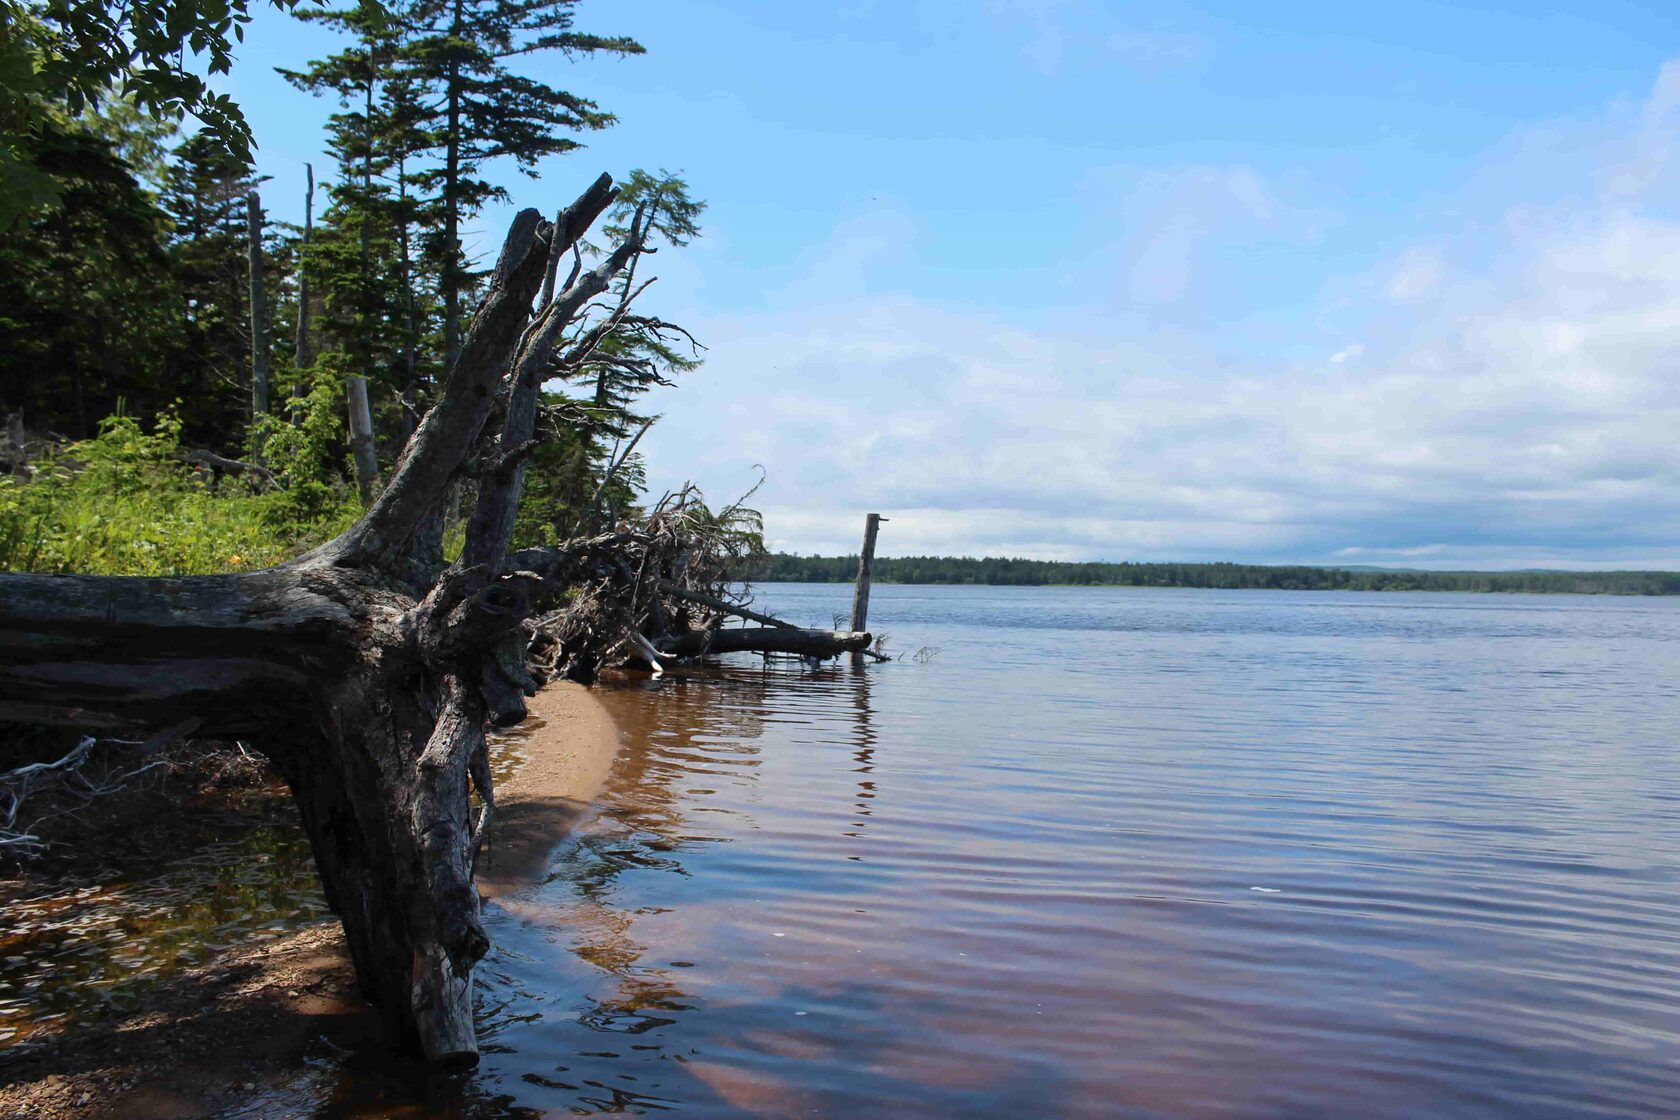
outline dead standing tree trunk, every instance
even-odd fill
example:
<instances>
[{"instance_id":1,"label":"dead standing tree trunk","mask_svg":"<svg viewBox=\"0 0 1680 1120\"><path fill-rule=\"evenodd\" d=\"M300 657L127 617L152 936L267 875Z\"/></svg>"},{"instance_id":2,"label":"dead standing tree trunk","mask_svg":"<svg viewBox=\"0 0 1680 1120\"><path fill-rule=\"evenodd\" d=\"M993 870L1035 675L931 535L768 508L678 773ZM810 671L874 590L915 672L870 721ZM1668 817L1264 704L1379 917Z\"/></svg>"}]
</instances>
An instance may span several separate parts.
<instances>
[{"instance_id":1,"label":"dead standing tree trunk","mask_svg":"<svg viewBox=\"0 0 1680 1120\"><path fill-rule=\"evenodd\" d=\"M536 683L525 671L522 626L547 578L506 566L538 387L566 328L643 245L639 219L622 246L531 320L531 307L551 253L566 252L616 196L604 175L574 203L557 229L531 209L517 215L474 321L437 402L421 423L374 507L347 533L291 563L248 574L163 579L0 574L0 719L91 727L163 726L198 717L201 735L245 738L261 746L289 782L309 835L328 901L342 922L360 985L402 1047L436 1061L476 1060L470 993L472 968L488 948L472 871L492 804L484 728L517 722ZM446 569L441 553L439 496L465 471L481 479L463 560ZM550 555L543 567L563 573L566 558Z\"/></svg>"}]
</instances>

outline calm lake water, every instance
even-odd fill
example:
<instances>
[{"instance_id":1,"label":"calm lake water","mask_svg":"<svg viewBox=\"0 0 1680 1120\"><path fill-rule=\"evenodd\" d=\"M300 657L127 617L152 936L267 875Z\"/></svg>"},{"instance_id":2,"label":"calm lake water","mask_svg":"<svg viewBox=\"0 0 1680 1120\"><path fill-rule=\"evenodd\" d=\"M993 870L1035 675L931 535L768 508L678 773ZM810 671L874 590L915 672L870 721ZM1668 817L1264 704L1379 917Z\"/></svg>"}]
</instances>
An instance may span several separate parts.
<instances>
[{"instance_id":1,"label":"calm lake water","mask_svg":"<svg viewBox=\"0 0 1680 1120\"><path fill-rule=\"evenodd\" d=\"M556 851L548 881L489 908L493 951L480 970L484 1064L467 1080L421 1084L362 1065L327 1063L231 1116L525 1117L659 1111L706 1117L1676 1117L1680 1099L1680 600L1550 597L878 586L871 614L903 661L858 670L742 659L702 679L665 678L601 690L627 740L607 791L584 827ZM798 621L826 626L850 604L845 586L769 585L759 604Z\"/></svg>"},{"instance_id":2,"label":"calm lake water","mask_svg":"<svg viewBox=\"0 0 1680 1120\"><path fill-rule=\"evenodd\" d=\"M629 742L595 820L555 855L553 878L492 916L497 949L484 971L487 1057L477 1085L511 1115L668 1110L706 1116L1674 1117L1680 1099L1680 600L887 586L876 590L871 612L897 652L932 655L862 670L737 664L708 681L654 681L605 694ZM768 586L760 602L792 619L825 626L849 603L844 586Z\"/></svg>"}]
</instances>

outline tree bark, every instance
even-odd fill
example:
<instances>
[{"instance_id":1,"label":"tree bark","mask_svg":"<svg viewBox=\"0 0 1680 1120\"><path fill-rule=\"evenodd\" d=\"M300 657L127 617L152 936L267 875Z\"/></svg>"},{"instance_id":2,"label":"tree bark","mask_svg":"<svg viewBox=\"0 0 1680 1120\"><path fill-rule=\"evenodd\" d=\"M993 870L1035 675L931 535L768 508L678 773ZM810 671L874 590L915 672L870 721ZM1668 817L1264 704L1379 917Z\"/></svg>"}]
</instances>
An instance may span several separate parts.
<instances>
[{"instance_id":1,"label":"tree bark","mask_svg":"<svg viewBox=\"0 0 1680 1120\"><path fill-rule=\"evenodd\" d=\"M346 379L346 395L350 444L356 473L358 492L364 507L372 502L378 483L378 463L376 442L373 430L367 378L349 375Z\"/></svg>"},{"instance_id":2,"label":"tree bark","mask_svg":"<svg viewBox=\"0 0 1680 1120\"><path fill-rule=\"evenodd\" d=\"M866 629L871 586L873 557L879 526L883 519L877 513L869 513L866 518L866 529L861 551L859 568L854 590L854 600L850 623L851 630L855 632ZM852 660L854 667L862 665L864 651L860 649L854 653Z\"/></svg>"},{"instance_id":3,"label":"tree bark","mask_svg":"<svg viewBox=\"0 0 1680 1120\"><path fill-rule=\"evenodd\" d=\"M248 270L249 274L252 359L251 398L253 420L267 413L269 408L270 374L268 334L269 329L262 243L263 219L259 193L253 190L247 196Z\"/></svg>"},{"instance_id":4,"label":"tree bark","mask_svg":"<svg viewBox=\"0 0 1680 1120\"><path fill-rule=\"evenodd\" d=\"M536 684L523 663L524 622L554 579L506 568L529 410L548 352L590 293L640 248L639 233L530 323L530 310L550 253L571 248L534 209L518 214L454 367L372 506L346 533L291 563L252 573L165 579L0 573L0 720L96 727L165 726L195 716L201 735L251 740L272 759L294 792L330 905L342 921L361 989L380 1009L394 1042L435 1062L476 1061L470 998L472 969L488 947L471 875L494 805L484 741L486 725L517 723ZM453 478L487 461L464 558L446 570L439 549L436 502ZM613 199L605 179L574 203L582 232ZM564 554L520 555L555 576L568 570Z\"/></svg>"},{"instance_id":5,"label":"tree bark","mask_svg":"<svg viewBox=\"0 0 1680 1120\"><path fill-rule=\"evenodd\" d=\"M306 162L306 174L307 180L305 218L298 269L298 308L293 363L295 369L302 370L312 366L314 359L310 330L310 292L308 278L308 252L312 239L313 196L315 188L312 165Z\"/></svg>"},{"instance_id":6,"label":"tree bark","mask_svg":"<svg viewBox=\"0 0 1680 1120\"><path fill-rule=\"evenodd\" d=\"M659 591L679 599L710 607L719 612L758 622L764 626L791 630L799 628L783 620L748 609L715 596L683 588L670 581L661 581L658 585Z\"/></svg>"},{"instance_id":7,"label":"tree bark","mask_svg":"<svg viewBox=\"0 0 1680 1120\"><path fill-rule=\"evenodd\" d=\"M661 639L653 644L661 653L674 657L688 657L736 652L778 652L811 657L828 657L866 649L874 638L867 632L844 632L764 626L694 632L678 637Z\"/></svg>"}]
</instances>

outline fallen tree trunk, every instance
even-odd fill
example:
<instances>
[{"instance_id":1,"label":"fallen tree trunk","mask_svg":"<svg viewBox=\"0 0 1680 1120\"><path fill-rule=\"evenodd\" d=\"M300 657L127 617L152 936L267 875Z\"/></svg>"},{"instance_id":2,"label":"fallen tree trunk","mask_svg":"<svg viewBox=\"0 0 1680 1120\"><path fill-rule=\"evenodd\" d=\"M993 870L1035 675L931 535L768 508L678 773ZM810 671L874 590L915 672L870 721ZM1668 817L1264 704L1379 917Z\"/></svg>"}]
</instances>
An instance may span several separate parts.
<instances>
[{"instance_id":1,"label":"fallen tree trunk","mask_svg":"<svg viewBox=\"0 0 1680 1120\"><path fill-rule=\"evenodd\" d=\"M678 658L737 652L776 652L809 657L828 657L866 649L873 639L869 632L844 632L764 626L703 631L658 640L653 644L661 653Z\"/></svg>"},{"instance_id":2,"label":"fallen tree trunk","mask_svg":"<svg viewBox=\"0 0 1680 1120\"><path fill-rule=\"evenodd\" d=\"M271 470L259 464L228 458L207 450L191 449L180 452L181 460L195 466L221 473L230 472L238 472L251 474L261 478L268 487L279 488L279 484Z\"/></svg>"},{"instance_id":3,"label":"fallen tree trunk","mask_svg":"<svg viewBox=\"0 0 1680 1120\"><path fill-rule=\"evenodd\" d=\"M717 596L684 588L668 580L662 580L658 585L660 591L679 599L710 607L722 613L758 622L763 625L783 629L799 629L790 623L727 601Z\"/></svg>"},{"instance_id":4,"label":"fallen tree trunk","mask_svg":"<svg viewBox=\"0 0 1680 1120\"><path fill-rule=\"evenodd\" d=\"M91 728L165 726L195 717L199 736L247 739L267 754L290 785L310 840L328 903L341 920L361 989L380 1008L391 1036L404 1048L439 1062L476 1061L470 997L472 968L488 948L471 875L493 804L485 741L486 726L516 723L539 682L525 664L526 619L568 579L598 576L615 543L611 538L507 557L538 390L567 331L624 266L646 248L640 213L620 246L532 318L532 302L553 255L567 253L616 196L604 175L550 226L532 209L516 216L482 303L437 399L402 454L385 489L358 523L335 540L288 564L252 573L168 579L0 574L0 719ZM468 471L480 480L463 559L447 567L441 551L442 497Z\"/></svg>"}]
</instances>

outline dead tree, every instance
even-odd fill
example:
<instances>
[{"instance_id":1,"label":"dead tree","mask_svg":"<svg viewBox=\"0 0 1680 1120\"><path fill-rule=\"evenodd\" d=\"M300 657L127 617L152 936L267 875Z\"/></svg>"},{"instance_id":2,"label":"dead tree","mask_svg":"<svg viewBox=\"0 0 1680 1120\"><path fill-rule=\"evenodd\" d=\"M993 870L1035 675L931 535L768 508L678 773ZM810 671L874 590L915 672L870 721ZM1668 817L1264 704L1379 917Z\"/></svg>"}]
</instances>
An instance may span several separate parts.
<instances>
[{"instance_id":1,"label":"dead tree","mask_svg":"<svg viewBox=\"0 0 1680 1120\"><path fill-rule=\"evenodd\" d=\"M758 514L737 503L714 515L694 489L686 486L679 494L667 495L641 523L558 552L570 559L568 603L532 622L533 653L550 671L587 683L602 666L632 666L660 670L676 662L735 652L777 653L819 659L867 649L873 639L869 633L805 629L750 608L740 577L762 566L765 557ZM520 566L538 566L548 561L536 550L520 554ZM760 624L752 627L730 627L726 623L739 619Z\"/></svg>"},{"instance_id":2,"label":"dead tree","mask_svg":"<svg viewBox=\"0 0 1680 1120\"><path fill-rule=\"evenodd\" d=\"M247 239L252 359L251 398L253 420L269 411L270 363L268 332L268 309L264 279L263 240L263 214L258 193L254 190L247 193Z\"/></svg>"},{"instance_id":3,"label":"dead tree","mask_svg":"<svg viewBox=\"0 0 1680 1120\"><path fill-rule=\"evenodd\" d=\"M736 507L715 517L686 491L639 526L560 546L509 552L543 381L554 374L556 355L581 354L600 334L589 309L615 276L648 247L641 213L631 220L625 240L591 269L574 268L565 288L532 314L550 260L569 253L617 195L603 175L550 225L533 209L516 216L479 308L438 396L396 463L387 485L357 524L329 543L279 567L240 574L171 578L0 574L0 720L98 730L195 726L198 737L246 740L259 746L289 783L309 837L327 901L341 920L359 983L400 1047L441 1063L476 1060L470 974L488 947L472 873L494 810L485 729L519 723L542 676L532 653L577 680L657 639L657 659L737 648L788 648L824 656L869 638L774 627L752 631L720 630L729 576L757 536L726 531ZM478 493L460 560L446 564L441 550L446 497L463 476L477 479ZM537 616L567 591L566 609Z\"/></svg>"},{"instance_id":4,"label":"dead tree","mask_svg":"<svg viewBox=\"0 0 1680 1120\"><path fill-rule=\"evenodd\" d=\"M616 196L604 175L550 225L533 209L517 215L456 362L377 500L348 532L290 563L249 574L169 578L0 574L0 720L94 728L161 727L196 717L200 736L244 739L260 746L288 781L310 838L328 902L341 919L360 985L402 1047L437 1061L473 1060L476 1054L469 978L487 948L472 872L494 805L485 748L485 727L518 723L538 682L526 671L524 622L569 573L596 563L601 544L522 555L520 567L507 558L541 380L588 305L644 246L641 222L632 222L627 239L532 318L532 305L551 255L567 253ZM451 566L442 559L440 496L468 473L480 483L463 557Z\"/></svg>"}]
</instances>

